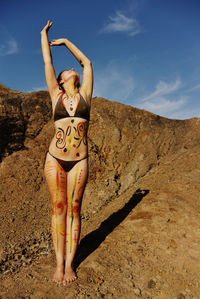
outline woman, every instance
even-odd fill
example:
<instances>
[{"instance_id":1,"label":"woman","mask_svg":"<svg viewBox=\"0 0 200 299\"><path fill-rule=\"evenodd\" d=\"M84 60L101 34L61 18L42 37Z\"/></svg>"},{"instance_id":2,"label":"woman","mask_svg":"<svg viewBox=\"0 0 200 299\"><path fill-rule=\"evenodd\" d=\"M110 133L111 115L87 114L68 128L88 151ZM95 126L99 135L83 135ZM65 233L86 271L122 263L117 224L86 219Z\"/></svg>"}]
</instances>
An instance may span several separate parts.
<instances>
[{"instance_id":1,"label":"woman","mask_svg":"<svg viewBox=\"0 0 200 299\"><path fill-rule=\"evenodd\" d=\"M80 213L81 201L87 178L88 170L88 160L87 133L89 119L90 105L92 95L93 83L93 74L91 62L75 45L65 38L61 39L53 40L49 43L47 33L53 23L48 21L48 22L41 32L41 41L45 70L45 75L48 89L52 102L53 115L55 123L55 134L51 142L46 158L44 171L50 195L52 206L52 235L57 264L53 279L56 283L64 283L74 281L77 277L73 266L73 262L79 241L80 231ZM56 78L51 55L50 46L60 46L65 45L83 67L83 77L82 84L79 91L79 74L73 69L64 71Z\"/></svg>"}]
</instances>

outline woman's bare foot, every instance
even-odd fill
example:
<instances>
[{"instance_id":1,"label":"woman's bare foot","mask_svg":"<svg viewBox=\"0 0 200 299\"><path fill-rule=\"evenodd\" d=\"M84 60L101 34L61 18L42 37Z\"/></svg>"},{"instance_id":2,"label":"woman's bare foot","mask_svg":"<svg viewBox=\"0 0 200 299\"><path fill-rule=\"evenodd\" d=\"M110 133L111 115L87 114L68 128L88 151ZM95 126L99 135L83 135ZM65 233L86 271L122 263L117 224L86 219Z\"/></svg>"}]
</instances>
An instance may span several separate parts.
<instances>
[{"instance_id":1,"label":"woman's bare foot","mask_svg":"<svg viewBox=\"0 0 200 299\"><path fill-rule=\"evenodd\" d=\"M69 267L65 267L65 273L63 281L64 284L72 282L76 280L77 278L77 276L75 272L72 267L73 266L67 266Z\"/></svg>"},{"instance_id":2,"label":"woman's bare foot","mask_svg":"<svg viewBox=\"0 0 200 299\"><path fill-rule=\"evenodd\" d=\"M53 276L52 280L57 283L60 284L63 282L64 274L64 265L58 266L57 264L56 270Z\"/></svg>"}]
</instances>

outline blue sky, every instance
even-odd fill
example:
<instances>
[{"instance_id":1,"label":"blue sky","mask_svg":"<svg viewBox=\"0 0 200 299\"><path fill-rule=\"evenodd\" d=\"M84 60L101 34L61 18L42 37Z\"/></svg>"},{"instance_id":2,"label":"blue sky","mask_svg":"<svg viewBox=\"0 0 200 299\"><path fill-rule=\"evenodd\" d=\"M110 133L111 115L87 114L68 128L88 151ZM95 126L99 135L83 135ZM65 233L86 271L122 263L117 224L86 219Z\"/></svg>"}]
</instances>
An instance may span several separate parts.
<instances>
[{"instance_id":1,"label":"blue sky","mask_svg":"<svg viewBox=\"0 0 200 299\"><path fill-rule=\"evenodd\" d=\"M81 49L92 62L94 71L94 89L93 96L98 96L150 111L169 118L183 119L200 116L200 0L100 0L80 0L74 1L62 0L56 1L48 0L8 0L1 0L0 21L0 82L10 88L18 91L27 92L38 90L45 90L46 86L40 41L40 32L48 20L55 22L49 32L49 40L66 37ZM64 69L73 67L81 73L81 68L75 58L69 53L65 47L53 47L52 51L54 66L57 74Z\"/></svg>"}]
</instances>

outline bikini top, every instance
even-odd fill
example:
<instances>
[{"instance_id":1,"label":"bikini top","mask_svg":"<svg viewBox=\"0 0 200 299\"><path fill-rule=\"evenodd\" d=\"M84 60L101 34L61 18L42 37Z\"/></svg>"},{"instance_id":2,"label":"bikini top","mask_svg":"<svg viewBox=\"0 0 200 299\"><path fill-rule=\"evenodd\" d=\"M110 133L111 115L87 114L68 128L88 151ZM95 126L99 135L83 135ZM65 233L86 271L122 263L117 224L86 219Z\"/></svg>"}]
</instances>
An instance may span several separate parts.
<instances>
[{"instance_id":1,"label":"bikini top","mask_svg":"<svg viewBox=\"0 0 200 299\"><path fill-rule=\"evenodd\" d=\"M64 104L64 100L67 98L63 98L63 93L62 93L57 102L55 107L54 114L54 121L56 121L63 118L72 117L79 117L85 119L89 121L89 119L90 113L89 115L90 110L88 105L80 93L80 99L77 105L75 112L73 116L69 115L69 114ZM69 108L70 110L70 107Z\"/></svg>"}]
</instances>

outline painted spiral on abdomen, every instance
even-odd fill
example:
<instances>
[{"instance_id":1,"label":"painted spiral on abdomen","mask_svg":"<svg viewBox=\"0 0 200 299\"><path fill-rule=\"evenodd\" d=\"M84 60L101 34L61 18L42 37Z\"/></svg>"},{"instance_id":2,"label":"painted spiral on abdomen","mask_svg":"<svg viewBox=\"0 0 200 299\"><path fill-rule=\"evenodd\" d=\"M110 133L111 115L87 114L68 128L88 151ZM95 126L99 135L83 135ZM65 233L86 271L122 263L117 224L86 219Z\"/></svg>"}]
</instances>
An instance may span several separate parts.
<instances>
[{"instance_id":1,"label":"painted spiral on abdomen","mask_svg":"<svg viewBox=\"0 0 200 299\"><path fill-rule=\"evenodd\" d=\"M66 145L65 140L64 132L62 128L57 128L59 129L57 133L56 134L56 139L57 139L56 143L56 147L60 149L63 149L65 146Z\"/></svg>"}]
</instances>

